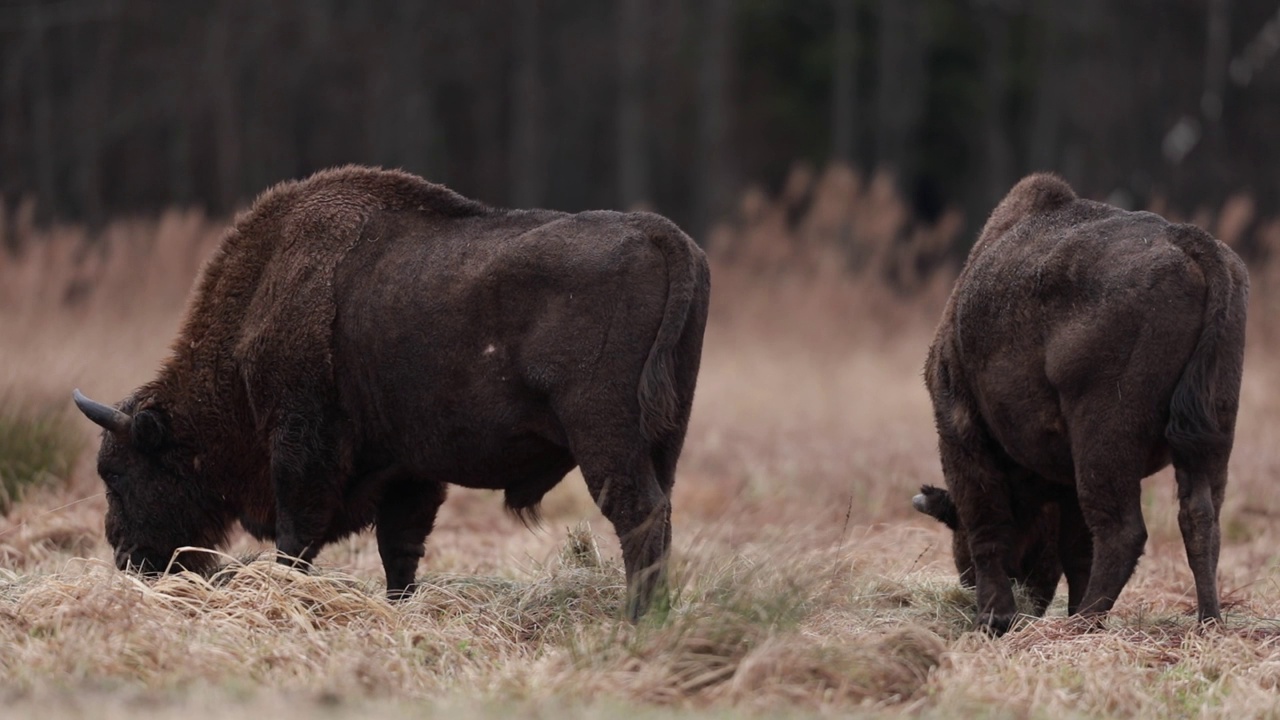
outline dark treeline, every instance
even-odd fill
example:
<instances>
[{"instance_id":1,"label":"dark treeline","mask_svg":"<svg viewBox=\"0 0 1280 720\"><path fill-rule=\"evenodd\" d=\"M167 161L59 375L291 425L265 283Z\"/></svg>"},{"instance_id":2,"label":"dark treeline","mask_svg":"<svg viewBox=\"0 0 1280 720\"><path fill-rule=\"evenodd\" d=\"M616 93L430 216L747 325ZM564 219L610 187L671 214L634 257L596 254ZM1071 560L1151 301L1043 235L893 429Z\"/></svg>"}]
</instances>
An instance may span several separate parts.
<instances>
[{"instance_id":1,"label":"dark treeline","mask_svg":"<svg viewBox=\"0 0 1280 720\"><path fill-rule=\"evenodd\" d=\"M725 210L745 183L779 184L793 161L844 158L859 168L892 168L921 217L956 203L978 217L1025 171L1051 168L1091 195L1140 204L1159 194L1187 212L1243 189L1254 193L1262 211L1275 213L1280 183L1280 18L1277 0L409 0L374 2L335 0L27 0L0 3L0 189L8 205L35 196L40 217L101 222L111 215L192 203L223 213L274 182L338 163L359 162L406 168L491 203L573 209L649 205L698 230Z\"/></svg>"}]
</instances>

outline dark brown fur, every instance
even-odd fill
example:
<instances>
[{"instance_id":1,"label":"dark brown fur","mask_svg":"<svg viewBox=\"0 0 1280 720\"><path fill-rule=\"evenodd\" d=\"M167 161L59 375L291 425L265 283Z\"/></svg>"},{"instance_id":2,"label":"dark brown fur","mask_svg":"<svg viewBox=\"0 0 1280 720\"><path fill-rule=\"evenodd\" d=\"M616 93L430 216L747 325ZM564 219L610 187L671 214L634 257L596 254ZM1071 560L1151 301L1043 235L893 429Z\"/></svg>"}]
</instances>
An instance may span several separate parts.
<instances>
[{"instance_id":1,"label":"dark brown fur","mask_svg":"<svg viewBox=\"0 0 1280 720\"><path fill-rule=\"evenodd\" d=\"M980 623L998 633L1007 629L1016 611L1005 565L1018 523L1015 496L1028 481L1074 488L1084 523L1094 539L1089 583L1078 606L1081 612L1100 617L1111 608L1142 553L1147 535L1140 507L1140 480L1173 462L1177 474L1180 525L1195 580L1201 620L1221 618L1215 579L1220 534L1218 522L1233 437L1243 360L1248 281L1245 266L1231 250L1197 227L1171 224L1152 213L1132 212L1077 198L1066 182L1049 175L1032 175L1017 184L995 210L971 252L941 319L926 365L926 382L934 404L944 476L967 536L974 566Z\"/></svg>"},{"instance_id":2,"label":"dark brown fur","mask_svg":"<svg viewBox=\"0 0 1280 720\"><path fill-rule=\"evenodd\" d=\"M447 484L504 490L508 508L530 519L540 499L579 464L591 493L621 538L634 618L646 609L659 583L670 543L670 493L691 410L709 301L709 271L703 252L670 221L649 213L517 211L490 208L406 173L346 166L272 188L235 222L203 274L179 336L160 374L119 404L132 421L104 432L98 467L108 487L107 532L121 566L163 569L178 546L218 546L236 519L258 538L274 538L282 554L308 562L327 544L373 524L392 597L408 592ZM185 556L178 562L198 567L200 556Z\"/></svg>"},{"instance_id":3,"label":"dark brown fur","mask_svg":"<svg viewBox=\"0 0 1280 720\"><path fill-rule=\"evenodd\" d=\"M1035 616L1042 616L1054 598L1059 583L1066 568L1068 583L1068 614L1076 613L1088 581L1092 553L1090 539L1081 522L1076 522L1064 536L1062 525L1063 503L1068 504L1065 511L1079 517L1079 509L1074 497L1060 497L1053 490L1033 482L1024 486L1029 492L1014 498L1013 511L1015 526L1009 554L1005 559L1005 571L1011 580L1023 586L1032 601ZM952 532L953 558L961 585L970 588L975 587L975 573L966 530L959 520L958 512L950 495L945 489L925 485L913 499L913 508L945 524ZM1075 535L1069 534L1072 527L1078 531Z\"/></svg>"}]
</instances>

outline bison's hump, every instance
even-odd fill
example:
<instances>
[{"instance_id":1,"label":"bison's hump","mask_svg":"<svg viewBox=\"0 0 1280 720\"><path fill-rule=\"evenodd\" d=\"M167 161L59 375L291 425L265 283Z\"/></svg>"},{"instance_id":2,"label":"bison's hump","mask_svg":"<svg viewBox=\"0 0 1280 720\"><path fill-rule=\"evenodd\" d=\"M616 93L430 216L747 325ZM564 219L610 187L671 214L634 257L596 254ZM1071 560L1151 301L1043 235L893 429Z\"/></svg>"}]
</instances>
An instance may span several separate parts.
<instances>
[{"instance_id":1,"label":"bison's hump","mask_svg":"<svg viewBox=\"0 0 1280 720\"><path fill-rule=\"evenodd\" d=\"M1077 198L1076 194L1067 182L1057 175L1050 173L1034 173L1024 178L1016 184L1007 195L1004 202L1015 202L1031 212L1056 208Z\"/></svg>"},{"instance_id":2,"label":"bison's hump","mask_svg":"<svg viewBox=\"0 0 1280 720\"><path fill-rule=\"evenodd\" d=\"M1035 173L1024 178L1016 184L992 212L978 244L983 245L1001 236L1011 228L1030 217L1056 210L1078 199L1077 193L1061 178L1051 173Z\"/></svg>"}]
</instances>

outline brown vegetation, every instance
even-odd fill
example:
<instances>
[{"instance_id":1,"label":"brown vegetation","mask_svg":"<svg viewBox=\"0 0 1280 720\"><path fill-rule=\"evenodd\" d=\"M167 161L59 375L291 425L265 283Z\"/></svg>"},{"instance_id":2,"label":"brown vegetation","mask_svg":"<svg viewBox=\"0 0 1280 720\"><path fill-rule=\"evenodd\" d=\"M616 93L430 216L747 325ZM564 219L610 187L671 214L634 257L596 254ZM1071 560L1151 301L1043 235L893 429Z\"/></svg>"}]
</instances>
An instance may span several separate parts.
<instances>
[{"instance_id":1,"label":"brown vegetation","mask_svg":"<svg viewBox=\"0 0 1280 720\"><path fill-rule=\"evenodd\" d=\"M840 253L870 258L851 272L829 270L828 261L808 261L807 271L775 272L756 252L808 257L825 207L844 213L842 202L817 202L830 177L785 225L775 216L783 202L758 195L762 215L726 226L713 241L713 306L692 425L674 491L674 592L638 627L619 621L625 586L613 533L578 482L567 482L546 497L543 528L532 532L504 512L497 494L460 490L443 507L421 570L422 590L397 607L382 599L380 563L371 533L326 548L310 576L251 559L266 547L239 536L213 577L180 574L150 583L114 570L101 528L105 502L93 466L96 429L86 421L73 424L84 447L63 483L31 492L0 524L0 700L8 711L47 717L185 715L196 717L344 715L642 717L737 712L948 716L1005 715L1259 716L1270 712L1280 676L1280 585L1276 581L1280 497L1271 491L1280 466L1280 374L1269 363L1273 266L1256 263L1248 354L1226 508L1220 577L1226 621L1222 629L1196 630L1193 587L1177 527L1173 478L1166 471L1143 484L1148 550L1102 632L1084 633L1065 617L1062 596L1046 616L997 641L972 631L973 595L957 584L945 527L913 511L909 500L921 483L941 481L931 411L919 370L952 276L948 264L903 259L947 257L951 247L899 242L947 230L887 223L882 246L857 230ZM153 374L175 332L196 267L224 226L193 214L169 213L155 220L113 222L90 251L80 229L24 230L21 256L0 258L0 398L10 405L71 414L70 389L81 384L118 398ZM862 189L854 225L892 211ZM908 295L885 267L924 267ZM750 236L760 249L730 254Z\"/></svg>"}]
</instances>

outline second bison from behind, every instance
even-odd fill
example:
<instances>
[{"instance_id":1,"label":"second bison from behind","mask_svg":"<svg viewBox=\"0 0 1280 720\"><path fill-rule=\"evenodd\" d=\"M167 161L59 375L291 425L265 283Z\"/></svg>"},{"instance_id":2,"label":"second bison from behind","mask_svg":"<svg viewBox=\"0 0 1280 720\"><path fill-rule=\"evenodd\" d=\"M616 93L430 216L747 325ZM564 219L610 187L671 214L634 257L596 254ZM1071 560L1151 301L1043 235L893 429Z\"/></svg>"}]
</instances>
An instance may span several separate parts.
<instances>
[{"instance_id":1,"label":"second bison from behind","mask_svg":"<svg viewBox=\"0 0 1280 720\"><path fill-rule=\"evenodd\" d=\"M156 377L113 408L75 394L79 409L105 429L98 464L108 491L107 535L121 568L164 569L181 546L219 546L237 519L253 536L275 539L281 554L308 562L327 544L374 524L390 596L408 592L448 484L504 490L508 508L525 515L578 464L592 495L620 536L634 619L645 610L659 582L670 543L670 493L692 406L709 300L709 271L704 255L684 233L664 218L646 213L519 211L492 209L406 173L349 167L273 187L237 220L205 269L170 357ZM191 569L208 563L203 554L181 553L176 562Z\"/></svg>"},{"instance_id":2,"label":"second bison from behind","mask_svg":"<svg viewBox=\"0 0 1280 720\"><path fill-rule=\"evenodd\" d=\"M925 379L933 402L943 472L967 538L974 569L980 623L996 632L1006 631L1017 611L1005 566L1017 523L1014 498L1025 483L1048 483L1075 489L1083 522L1093 539L1091 570L1079 611L1097 616L1108 612L1136 566L1147 537L1140 504L1141 480L1172 462L1176 471L1180 526L1195 581L1201 620L1221 617L1215 577L1219 551L1219 519L1233 439L1243 361L1248 281L1245 265L1231 250L1200 229L1078 198L1066 183L1051 175L1033 175L1018 183L993 212L971 252L946 307L926 363ZM1061 533L1074 532L1063 515Z\"/></svg>"}]
</instances>

